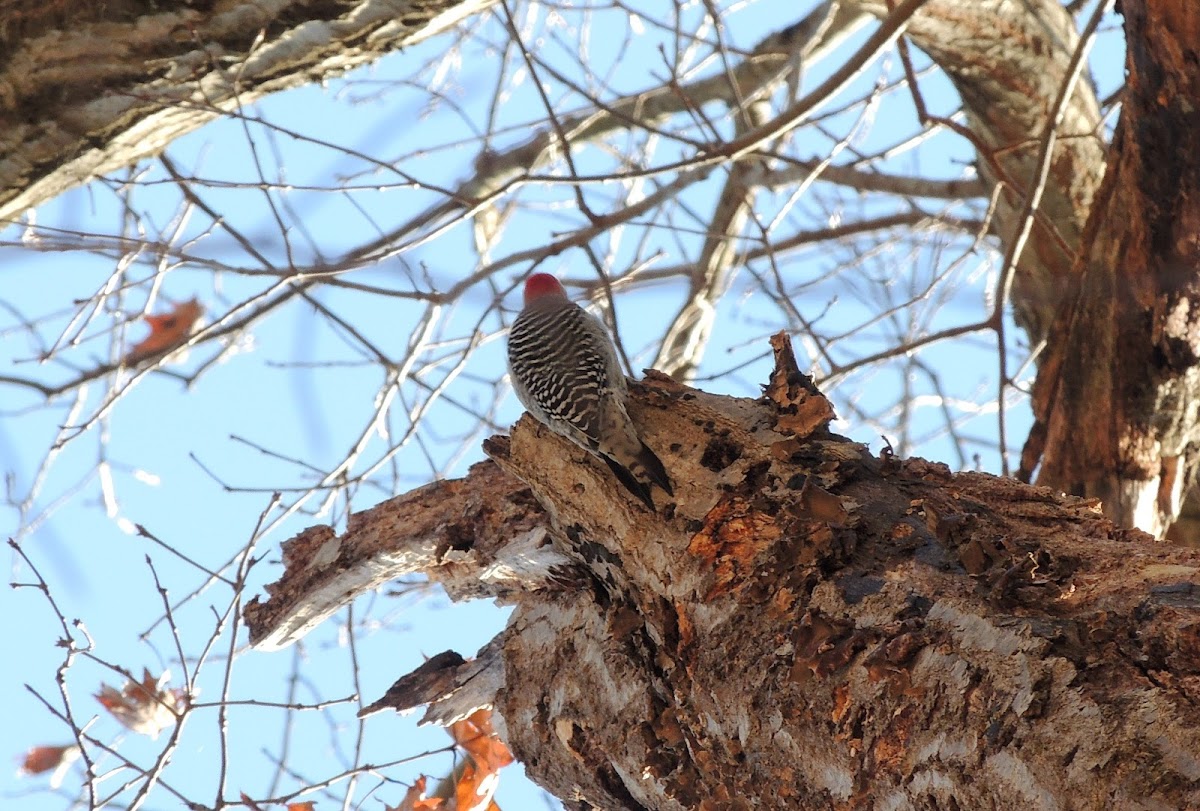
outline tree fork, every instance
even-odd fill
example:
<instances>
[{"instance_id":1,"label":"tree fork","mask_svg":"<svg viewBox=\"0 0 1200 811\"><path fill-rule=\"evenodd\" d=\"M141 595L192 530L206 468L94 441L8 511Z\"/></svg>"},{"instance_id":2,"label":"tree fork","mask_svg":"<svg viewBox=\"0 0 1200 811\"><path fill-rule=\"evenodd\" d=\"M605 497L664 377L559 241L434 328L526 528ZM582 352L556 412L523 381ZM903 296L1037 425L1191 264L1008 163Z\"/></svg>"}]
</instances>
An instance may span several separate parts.
<instances>
[{"instance_id":1,"label":"tree fork","mask_svg":"<svg viewBox=\"0 0 1200 811\"><path fill-rule=\"evenodd\" d=\"M833 410L798 370L783 334L773 339L777 367L762 399L713 396L652 374L631 396L631 411L676 481L676 502L653 514L587 455L524 417L511 434L485 443L490 457L460 481L435 483L354 516L345 536L315 527L284 545L285 575L246 610L253 642L266 648L286 645L361 591L404 573L423 572L457 598L489 596L517 605L507 629L471 662L442 654L368 710L431 704L426 719L445 723L479 706L494 705L502 732L532 777L573 807L681 809L1186 807L1200 802L1200 552L1156 543L1140 530L1119 528L1101 514L1098 503L979 473L953 474L942 464L881 454L827 431Z\"/></svg>"}]
</instances>

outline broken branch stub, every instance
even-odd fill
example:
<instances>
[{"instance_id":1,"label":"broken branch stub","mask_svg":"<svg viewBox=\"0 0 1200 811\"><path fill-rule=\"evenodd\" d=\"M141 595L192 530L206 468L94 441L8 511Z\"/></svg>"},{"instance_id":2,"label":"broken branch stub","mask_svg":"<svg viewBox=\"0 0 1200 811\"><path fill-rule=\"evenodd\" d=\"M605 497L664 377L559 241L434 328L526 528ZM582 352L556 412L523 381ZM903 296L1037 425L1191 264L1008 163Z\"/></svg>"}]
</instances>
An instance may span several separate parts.
<instances>
[{"instance_id":1,"label":"broken branch stub","mask_svg":"<svg viewBox=\"0 0 1200 811\"><path fill-rule=\"evenodd\" d=\"M505 601L512 593L540 588L560 578L569 578L571 561L550 547L542 511L523 483L510 477L489 461L473 466L465 479L435 482L351 516L345 533L339 536L326 525L311 527L281 545L285 570L279 580L267 586L267 600L252 599L244 610L252 644L263 650L289 646L357 596L402 576L421 574L442 586L453 600L490 597Z\"/></svg>"}]
</instances>

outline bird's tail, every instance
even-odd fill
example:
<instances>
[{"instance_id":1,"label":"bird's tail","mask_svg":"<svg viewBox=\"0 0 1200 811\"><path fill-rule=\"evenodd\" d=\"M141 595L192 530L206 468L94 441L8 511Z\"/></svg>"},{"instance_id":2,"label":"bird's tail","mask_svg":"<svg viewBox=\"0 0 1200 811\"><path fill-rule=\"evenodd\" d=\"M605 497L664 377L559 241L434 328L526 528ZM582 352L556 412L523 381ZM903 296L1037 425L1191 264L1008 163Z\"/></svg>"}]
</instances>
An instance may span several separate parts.
<instances>
[{"instance_id":1,"label":"bird's tail","mask_svg":"<svg viewBox=\"0 0 1200 811\"><path fill-rule=\"evenodd\" d=\"M632 472L642 478L647 479L657 485L669 495L673 496L672 484L662 463L655 453L642 442L641 450L637 456L635 464L631 466Z\"/></svg>"},{"instance_id":2,"label":"bird's tail","mask_svg":"<svg viewBox=\"0 0 1200 811\"><path fill-rule=\"evenodd\" d=\"M670 480L662 463L656 455L649 447L642 443L639 451L627 467L603 454L602 458L619 481L651 510L655 509L651 493L651 484L656 484L668 494L674 496Z\"/></svg>"}]
</instances>

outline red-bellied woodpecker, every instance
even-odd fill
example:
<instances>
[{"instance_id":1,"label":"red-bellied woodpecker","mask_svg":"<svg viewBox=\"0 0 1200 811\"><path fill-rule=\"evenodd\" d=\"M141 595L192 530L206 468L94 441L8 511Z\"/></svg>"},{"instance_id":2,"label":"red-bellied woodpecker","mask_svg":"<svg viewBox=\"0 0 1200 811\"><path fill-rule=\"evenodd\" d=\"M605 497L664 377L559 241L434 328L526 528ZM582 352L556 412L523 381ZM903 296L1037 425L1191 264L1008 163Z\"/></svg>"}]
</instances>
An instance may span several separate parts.
<instances>
[{"instance_id":1,"label":"red-bellied woodpecker","mask_svg":"<svg viewBox=\"0 0 1200 811\"><path fill-rule=\"evenodd\" d=\"M672 486L660 459L641 440L626 410L627 384L610 337L601 323L569 299L557 279L546 273L530 274L524 286L524 308L513 324L508 337L508 364L513 387L520 401L536 420L603 460L620 482L652 510L651 483L673 496Z\"/></svg>"}]
</instances>

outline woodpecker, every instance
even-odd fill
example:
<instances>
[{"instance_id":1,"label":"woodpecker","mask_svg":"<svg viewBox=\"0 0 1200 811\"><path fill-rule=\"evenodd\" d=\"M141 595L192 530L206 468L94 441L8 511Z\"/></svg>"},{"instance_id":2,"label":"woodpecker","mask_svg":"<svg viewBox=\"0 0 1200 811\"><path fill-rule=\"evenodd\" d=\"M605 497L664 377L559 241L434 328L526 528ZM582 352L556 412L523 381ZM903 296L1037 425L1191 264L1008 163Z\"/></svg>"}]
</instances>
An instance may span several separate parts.
<instances>
[{"instance_id":1,"label":"woodpecker","mask_svg":"<svg viewBox=\"0 0 1200 811\"><path fill-rule=\"evenodd\" d=\"M651 483L673 496L671 483L661 461L641 440L627 412L627 381L610 338L602 323L567 298L564 288L554 276L542 272L530 275L524 285L524 308L513 324L508 337L508 366L512 383L519 400L536 420L603 460L619 481L652 511Z\"/></svg>"}]
</instances>

